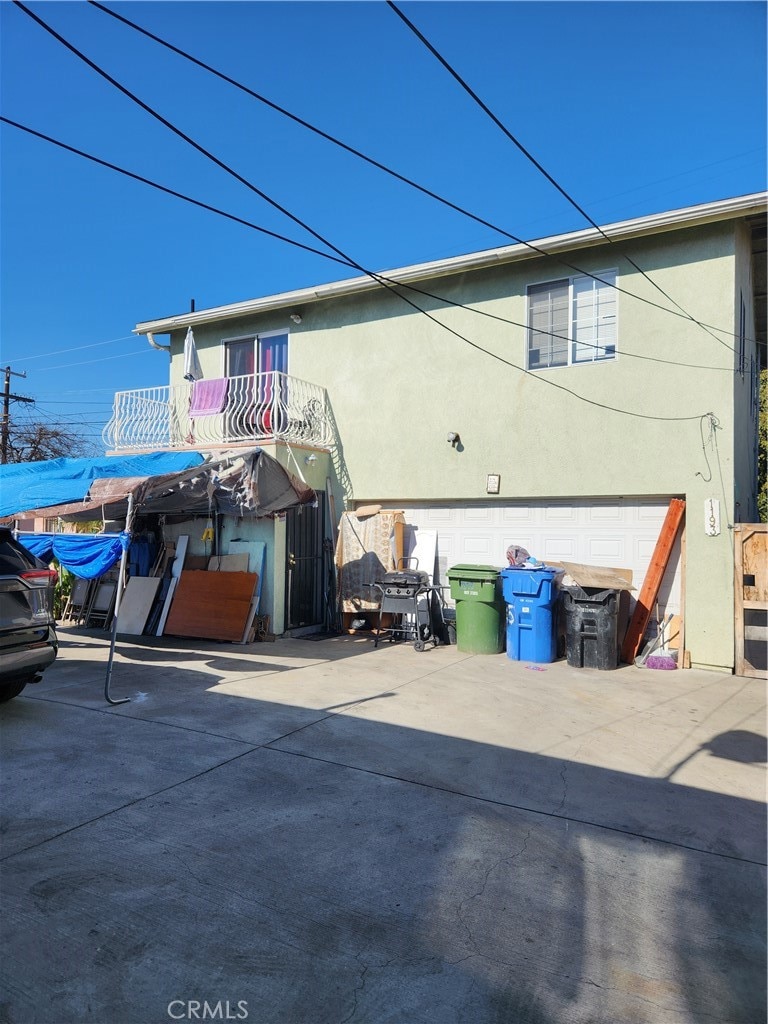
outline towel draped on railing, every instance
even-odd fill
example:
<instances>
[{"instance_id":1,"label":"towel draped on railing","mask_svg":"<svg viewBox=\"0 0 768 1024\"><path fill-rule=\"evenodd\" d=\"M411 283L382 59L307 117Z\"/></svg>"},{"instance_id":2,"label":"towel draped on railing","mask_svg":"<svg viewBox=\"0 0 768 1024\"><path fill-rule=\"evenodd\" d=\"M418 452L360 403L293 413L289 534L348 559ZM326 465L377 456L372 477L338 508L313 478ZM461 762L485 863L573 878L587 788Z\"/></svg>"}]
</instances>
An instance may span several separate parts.
<instances>
[{"instance_id":1,"label":"towel draped on railing","mask_svg":"<svg viewBox=\"0 0 768 1024\"><path fill-rule=\"evenodd\" d=\"M222 412L226 405L229 382L228 378L194 380L192 387L192 393L189 412L190 417L199 417L217 414Z\"/></svg>"}]
</instances>

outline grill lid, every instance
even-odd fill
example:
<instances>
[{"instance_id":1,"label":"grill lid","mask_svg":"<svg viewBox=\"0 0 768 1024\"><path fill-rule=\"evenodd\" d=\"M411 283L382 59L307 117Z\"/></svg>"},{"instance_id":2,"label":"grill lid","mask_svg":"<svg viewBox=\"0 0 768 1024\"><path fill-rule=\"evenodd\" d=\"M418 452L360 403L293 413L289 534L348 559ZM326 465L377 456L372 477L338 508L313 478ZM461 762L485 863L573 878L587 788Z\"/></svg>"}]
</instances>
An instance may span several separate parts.
<instances>
[{"instance_id":1,"label":"grill lid","mask_svg":"<svg viewBox=\"0 0 768 1024\"><path fill-rule=\"evenodd\" d=\"M415 586L427 586L429 582L429 577L426 572L415 570L403 570L399 570L386 573L378 582L383 585L404 587Z\"/></svg>"}]
</instances>

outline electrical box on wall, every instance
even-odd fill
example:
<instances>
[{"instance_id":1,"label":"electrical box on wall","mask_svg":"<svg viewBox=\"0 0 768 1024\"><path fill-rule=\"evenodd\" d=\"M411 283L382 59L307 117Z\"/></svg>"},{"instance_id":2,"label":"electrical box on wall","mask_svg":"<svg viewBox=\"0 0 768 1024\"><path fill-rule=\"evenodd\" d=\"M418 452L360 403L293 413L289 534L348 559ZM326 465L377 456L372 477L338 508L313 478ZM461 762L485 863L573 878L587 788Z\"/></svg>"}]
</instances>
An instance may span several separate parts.
<instances>
[{"instance_id":1,"label":"electrical box on wall","mask_svg":"<svg viewBox=\"0 0 768 1024\"><path fill-rule=\"evenodd\" d=\"M720 514L720 503L718 498L709 498L705 500L704 508L705 512L704 519L705 534L709 536L717 536L721 533Z\"/></svg>"}]
</instances>

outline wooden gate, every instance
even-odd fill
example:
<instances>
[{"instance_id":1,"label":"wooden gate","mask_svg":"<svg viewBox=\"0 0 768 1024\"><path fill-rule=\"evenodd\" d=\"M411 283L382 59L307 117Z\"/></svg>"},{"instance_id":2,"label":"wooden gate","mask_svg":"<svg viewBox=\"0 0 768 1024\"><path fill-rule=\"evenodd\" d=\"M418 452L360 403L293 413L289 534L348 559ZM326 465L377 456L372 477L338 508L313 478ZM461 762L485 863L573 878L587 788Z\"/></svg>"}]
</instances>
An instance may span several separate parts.
<instances>
[{"instance_id":1,"label":"wooden gate","mask_svg":"<svg viewBox=\"0 0 768 1024\"><path fill-rule=\"evenodd\" d=\"M734 528L735 558L735 674L764 678L768 664L768 524L737 524Z\"/></svg>"}]
</instances>

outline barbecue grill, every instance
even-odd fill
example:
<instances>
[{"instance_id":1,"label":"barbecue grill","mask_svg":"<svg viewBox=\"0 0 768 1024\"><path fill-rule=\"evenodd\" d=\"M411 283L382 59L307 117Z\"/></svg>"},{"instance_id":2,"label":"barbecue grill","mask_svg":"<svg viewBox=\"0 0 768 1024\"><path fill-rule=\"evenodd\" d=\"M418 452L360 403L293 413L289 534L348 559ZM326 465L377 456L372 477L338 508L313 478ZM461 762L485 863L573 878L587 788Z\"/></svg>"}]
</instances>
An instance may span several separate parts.
<instances>
[{"instance_id":1,"label":"barbecue grill","mask_svg":"<svg viewBox=\"0 0 768 1024\"><path fill-rule=\"evenodd\" d=\"M432 601L435 588L431 586L428 574L417 569L401 569L383 574L382 578L373 584L381 593L377 630L374 646L385 637L391 640L398 638L414 641L414 650L423 651L428 641L436 647L440 641L433 628L432 615ZM394 616L392 625L382 629L382 617L386 613Z\"/></svg>"}]
</instances>

